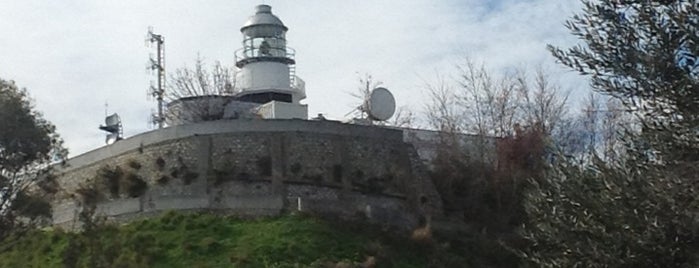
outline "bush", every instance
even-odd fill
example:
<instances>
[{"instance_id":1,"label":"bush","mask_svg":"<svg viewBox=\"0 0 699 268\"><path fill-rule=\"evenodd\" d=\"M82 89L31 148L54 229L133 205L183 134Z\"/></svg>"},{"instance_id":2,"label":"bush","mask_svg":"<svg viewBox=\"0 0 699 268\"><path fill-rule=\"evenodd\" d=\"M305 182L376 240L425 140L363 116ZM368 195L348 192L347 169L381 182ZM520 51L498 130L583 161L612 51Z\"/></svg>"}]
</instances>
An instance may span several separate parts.
<instances>
[{"instance_id":1,"label":"bush","mask_svg":"<svg viewBox=\"0 0 699 268\"><path fill-rule=\"evenodd\" d=\"M525 199L526 209L530 221L522 231L522 235L530 244L518 253L531 267L696 267L699 263L699 239L696 235L699 225L695 215L699 210L699 198L696 194L696 182L699 169L695 167L684 167L689 171L693 171L693 175L686 177L679 175L686 170L668 170L665 166L642 161L633 160L622 164L610 164L599 161L592 167L586 168L562 164L548 173L544 180L533 181L534 186Z\"/></svg>"},{"instance_id":2,"label":"bush","mask_svg":"<svg viewBox=\"0 0 699 268\"><path fill-rule=\"evenodd\" d=\"M101 182L107 189L111 195L111 197L115 198L119 196L120 188L121 181L124 175L124 173L119 166L112 168L109 166L102 166L98 171L98 176L97 180Z\"/></svg>"},{"instance_id":3,"label":"bush","mask_svg":"<svg viewBox=\"0 0 699 268\"><path fill-rule=\"evenodd\" d=\"M123 189L124 187L128 196L133 198L142 196L146 191L148 189L148 185L143 178L134 173L129 173L124 180Z\"/></svg>"}]
</instances>

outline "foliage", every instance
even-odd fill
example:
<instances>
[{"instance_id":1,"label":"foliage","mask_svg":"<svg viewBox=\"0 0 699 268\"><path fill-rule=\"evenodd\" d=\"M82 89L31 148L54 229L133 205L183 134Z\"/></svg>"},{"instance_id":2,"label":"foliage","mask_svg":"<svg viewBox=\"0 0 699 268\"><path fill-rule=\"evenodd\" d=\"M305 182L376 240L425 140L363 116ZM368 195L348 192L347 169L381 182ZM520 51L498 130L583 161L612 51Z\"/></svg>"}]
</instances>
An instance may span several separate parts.
<instances>
[{"instance_id":1,"label":"foliage","mask_svg":"<svg viewBox=\"0 0 699 268\"><path fill-rule=\"evenodd\" d=\"M218 61L214 63L211 71L207 70L207 66L201 57L197 57L194 69L184 67L176 69L174 73L170 75L169 81L169 89L167 97L170 101L176 100L182 98L198 96L221 95L230 95L234 94L235 82L234 73L232 69L222 65Z\"/></svg>"},{"instance_id":2,"label":"foliage","mask_svg":"<svg viewBox=\"0 0 699 268\"><path fill-rule=\"evenodd\" d=\"M464 111L460 110L458 104L458 99L452 85L442 76L437 76L437 81L432 83L426 82L424 86L428 95L429 101L425 106L425 112L426 118L430 127L439 131L449 133L454 133L463 131L462 128Z\"/></svg>"},{"instance_id":3,"label":"foliage","mask_svg":"<svg viewBox=\"0 0 699 268\"><path fill-rule=\"evenodd\" d=\"M129 197L134 198L142 196L148 190L148 185L146 181L140 176L134 173L129 173L126 177L123 182L124 185L121 186Z\"/></svg>"},{"instance_id":4,"label":"foliage","mask_svg":"<svg viewBox=\"0 0 699 268\"><path fill-rule=\"evenodd\" d=\"M494 153L497 159L482 158L468 154L467 149L459 145L457 141L443 141L432 164L431 176L442 198L445 210L449 213L464 219L469 225L494 235L504 232L510 232L524 220L524 211L521 203L523 190L528 178L539 175L544 168L543 159L544 150L543 137L540 132L520 130L515 136L498 139L491 139Z\"/></svg>"},{"instance_id":5,"label":"foliage","mask_svg":"<svg viewBox=\"0 0 699 268\"><path fill-rule=\"evenodd\" d=\"M539 68L532 74L523 69L497 76L488 71L485 65L477 65L468 58L462 64L457 65L457 77L453 82L438 75L436 83L426 83L425 87L430 101L426 106L426 113L428 122L432 128L447 132L463 132L492 137L505 137L514 135L515 125L519 125L525 128L530 128L548 135L554 131L567 112L567 93L562 90L559 85L553 83L547 72Z\"/></svg>"},{"instance_id":6,"label":"foliage","mask_svg":"<svg viewBox=\"0 0 699 268\"><path fill-rule=\"evenodd\" d=\"M426 105L427 118L432 127L440 131L440 139L435 158L432 163L433 171L432 176L447 210L454 212L463 211L463 217L469 224L493 230L511 230L522 221L521 192L528 178L538 173L543 167L543 159L550 146L550 135L559 129L560 122L567 112L567 97L541 68L532 75L523 70L494 77L483 64L478 66L467 58L463 64L458 65L458 77L454 82L439 76L437 83L425 83L431 101Z\"/></svg>"},{"instance_id":7,"label":"foliage","mask_svg":"<svg viewBox=\"0 0 699 268\"><path fill-rule=\"evenodd\" d=\"M0 245L0 267L245 267L325 267L342 261L356 267L369 256L375 256L377 267L427 267L429 262L435 267L441 267L438 262L450 260L459 267L464 267L462 259L446 251L436 252L419 246L406 239L388 235L381 231L361 224L347 225L301 216L284 216L277 218L244 220L207 214L188 214L169 212L157 218L137 221L121 226L103 226L85 233L66 233L59 230L47 231L36 230L24 236L9 239L17 242L8 246L6 242Z\"/></svg>"},{"instance_id":8,"label":"foliage","mask_svg":"<svg viewBox=\"0 0 699 268\"><path fill-rule=\"evenodd\" d=\"M410 128L415 126L416 122L416 116L411 109L409 105L398 106L394 114L390 120L386 122L387 125L392 126L404 128Z\"/></svg>"},{"instance_id":9,"label":"foliage","mask_svg":"<svg viewBox=\"0 0 699 268\"><path fill-rule=\"evenodd\" d=\"M355 92L349 92L350 96L356 100L352 105L354 110L351 113L355 119L369 119L368 109L365 105L373 90L383 85L383 82L376 80L370 73L366 73L358 78L359 85ZM371 124L381 125L385 125L397 127L412 127L415 123L416 120L415 115L409 107L405 105L397 107L393 115L389 120L383 121L375 121Z\"/></svg>"},{"instance_id":10,"label":"foliage","mask_svg":"<svg viewBox=\"0 0 699 268\"><path fill-rule=\"evenodd\" d=\"M520 244L521 238L514 232L526 219L522 203L524 190L530 178L541 174L545 166L545 159L554 146L552 136L560 131L567 114L567 95L540 67L532 74L522 70L495 76L483 65L479 66L467 59L457 67L457 78L453 81L439 75L436 83L425 83L430 100L426 107L427 120L431 127L439 131L439 143L432 163L431 176L442 199L446 213L453 220L460 220L462 228L468 229L467 236L477 234L475 242L464 237L451 241L455 244L475 243L474 247L488 248L491 253L479 255L477 266L512 267L516 259L501 243ZM469 246L459 246L461 252L474 252Z\"/></svg>"},{"instance_id":11,"label":"foliage","mask_svg":"<svg viewBox=\"0 0 699 268\"><path fill-rule=\"evenodd\" d=\"M364 75L359 77L359 85L355 91L349 93L356 101L353 108L357 108L353 111L355 117L362 119L368 118L369 116L364 105L369 98L373 89L382 86L383 82L376 80L370 73L365 73Z\"/></svg>"},{"instance_id":12,"label":"foliage","mask_svg":"<svg viewBox=\"0 0 699 268\"><path fill-rule=\"evenodd\" d=\"M610 162L619 160L623 158L624 148L623 144L620 140L626 130L634 130L634 118L631 114L627 113L619 100L595 93L591 93L584 102L581 112L574 116L563 120L560 128L552 134L552 139L556 147L556 152L565 157L574 159L581 164L590 164L594 156Z\"/></svg>"},{"instance_id":13,"label":"foliage","mask_svg":"<svg viewBox=\"0 0 699 268\"><path fill-rule=\"evenodd\" d=\"M102 167L97 171L97 176L96 180L100 181L103 186L108 190L112 198L118 198L120 193L121 181L124 176L124 171L118 166L112 168L106 165Z\"/></svg>"},{"instance_id":14,"label":"foliage","mask_svg":"<svg viewBox=\"0 0 699 268\"><path fill-rule=\"evenodd\" d=\"M93 186L91 186L95 191L104 192L109 192L111 198L118 198L122 196L135 197L139 197L143 195L148 188L148 184L146 182L138 173L138 169L134 168L136 164L140 169L140 164L132 159L127 165L135 170L126 170L119 166L112 167L108 165L102 166L97 172L96 177L92 179Z\"/></svg>"},{"instance_id":15,"label":"foliage","mask_svg":"<svg viewBox=\"0 0 699 268\"><path fill-rule=\"evenodd\" d=\"M224 96L231 96L235 94L235 77L233 68L221 65L220 61L215 62L210 71L204 61L198 56L194 68L183 67L176 69L174 73L169 76L168 83L168 87L166 91L166 100L172 104L185 99L198 98L195 100L184 103L180 103L181 107L179 108L187 111L189 117L185 117L176 110L170 110L166 116L190 120L201 120L208 121L221 119L223 115L223 105L225 100Z\"/></svg>"},{"instance_id":16,"label":"foliage","mask_svg":"<svg viewBox=\"0 0 699 268\"><path fill-rule=\"evenodd\" d=\"M526 205L529 222L522 231L529 245L519 252L529 266L537 267L696 267L699 263L696 216L699 211L696 182L699 177L699 136L696 128L699 124L699 95L698 86L699 64L697 60L699 24L699 6L693 1L607 1L584 1L584 13L573 17L567 24L568 29L586 43L566 50L550 47L553 53L563 64L590 76L594 88L619 100L626 110L636 115L640 124L640 131L626 130L624 140L625 156L615 161L603 161L596 157L591 165L583 166L562 162L547 172L546 176L534 182L535 187L527 194Z\"/></svg>"},{"instance_id":17,"label":"foliage","mask_svg":"<svg viewBox=\"0 0 699 268\"><path fill-rule=\"evenodd\" d=\"M521 254L532 267L678 267L697 266L697 252L699 248L696 233L699 227L695 214L697 210L696 187L687 184L687 179L697 180L696 174L693 178L686 177L685 171L669 170L661 165L646 163L631 163L607 164L598 159L593 167L582 169L575 165L560 165L550 171L545 180L535 181L533 189L528 193L526 208L530 222L523 231L524 238L532 242ZM696 167L688 167L687 172L699 172Z\"/></svg>"},{"instance_id":18,"label":"foliage","mask_svg":"<svg viewBox=\"0 0 699 268\"><path fill-rule=\"evenodd\" d=\"M66 151L61 147L62 141L55 132L55 127L38 112L34 108L26 90L18 88L13 81L7 81L0 79L0 239L12 232L34 224L39 217L46 216L47 205L42 199L42 190L47 187L36 187L36 191L32 191L32 187L42 180L50 178L48 165L52 160L59 159L66 155Z\"/></svg>"},{"instance_id":19,"label":"foliage","mask_svg":"<svg viewBox=\"0 0 699 268\"><path fill-rule=\"evenodd\" d=\"M592 86L596 89L620 100L629 111L634 112L641 118L645 128L658 138L670 141L659 147L672 146L668 150L693 152L699 148L699 144L692 142L696 135L696 127L699 123L699 91L696 86L699 75L699 43L697 38L699 31L699 7L692 1L606 1L585 1L584 14L575 16L566 24L572 33L585 41L585 46L578 46L565 50L549 46L553 53L563 64L591 77Z\"/></svg>"}]
</instances>

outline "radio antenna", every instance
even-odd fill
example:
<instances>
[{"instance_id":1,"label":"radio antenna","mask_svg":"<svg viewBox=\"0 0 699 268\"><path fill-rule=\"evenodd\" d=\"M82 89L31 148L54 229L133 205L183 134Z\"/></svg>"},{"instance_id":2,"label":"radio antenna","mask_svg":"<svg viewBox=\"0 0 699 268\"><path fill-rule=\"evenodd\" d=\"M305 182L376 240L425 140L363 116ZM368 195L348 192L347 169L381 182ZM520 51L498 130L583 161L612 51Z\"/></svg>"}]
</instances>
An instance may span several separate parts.
<instances>
[{"instance_id":1,"label":"radio antenna","mask_svg":"<svg viewBox=\"0 0 699 268\"><path fill-rule=\"evenodd\" d=\"M157 108L157 114L153 114L152 119L152 123L158 125L158 128L163 128L164 124L164 119L163 108L164 104L165 72L164 43L164 37L159 34L155 34L152 27L148 27L148 30L146 38L146 45L156 44L157 55L155 59L151 56L149 60L149 64L148 68L151 70L157 70L157 87L150 85L149 92L151 96L155 97L158 103Z\"/></svg>"}]
</instances>

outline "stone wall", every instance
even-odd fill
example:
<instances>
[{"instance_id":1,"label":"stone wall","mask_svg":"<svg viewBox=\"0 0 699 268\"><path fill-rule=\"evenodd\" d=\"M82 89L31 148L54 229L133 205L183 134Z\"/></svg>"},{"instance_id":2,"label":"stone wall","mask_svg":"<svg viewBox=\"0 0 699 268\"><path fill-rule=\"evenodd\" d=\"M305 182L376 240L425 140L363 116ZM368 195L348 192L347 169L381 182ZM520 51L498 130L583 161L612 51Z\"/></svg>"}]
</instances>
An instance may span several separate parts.
<instances>
[{"instance_id":1,"label":"stone wall","mask_svg":"<svg viewBox=\"0 0 699 268\"><path fill-rule=\"evenodd\" d=\"M423 160L426 164L430 164L436 157L440 148L440 142L442 138L455 139L469 158L476 159L482 159L487 162L495 163L497 160L496 150L497 138L491 137L483 137L471 134L457 133L447 133L431 130L403 128L396 128L403 132L405 142L412 144L417 150L419 158Z\"/></svg>"},{"instance_id":2,"label":"stone wall","mask_svg":"<svg viewBox=\"0 0 699 268\"><path fill-rule=\"evenodd\" d=\"M406 227L415 226L418 217L441 212L441 200L428 177L414 147L403 141L403 133L399 130L346 124L328 121L284 120L231 120L176 126L142 134L70 159L65 165L59 168L57 180L60 190L54 195L53 210L53 223L66 227L76 227L78 213L92 202L96 205L97 214L116 220L123 220L168 210L189 210L210 209L247 216L277 215L281 212L301 209L306 212L345 218L361 217L377 223ZM84 197L96 195L91 201Z\"/></svg>"}]
</instances>

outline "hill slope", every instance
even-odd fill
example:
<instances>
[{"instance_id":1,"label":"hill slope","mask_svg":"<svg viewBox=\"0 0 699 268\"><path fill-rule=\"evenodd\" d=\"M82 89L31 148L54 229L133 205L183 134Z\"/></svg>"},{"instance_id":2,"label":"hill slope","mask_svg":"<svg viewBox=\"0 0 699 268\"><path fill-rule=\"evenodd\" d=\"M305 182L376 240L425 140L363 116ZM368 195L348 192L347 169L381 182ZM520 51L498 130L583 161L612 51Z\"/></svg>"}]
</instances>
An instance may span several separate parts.
<instances>
[{"instance_id":1,"label":"hill slope","mask_svg":"<svg viewBox=\"0 0 699 268\"><path fill-rule=\"evenodd\" d=\"M427 267L430 262L434 263L435 253L427 247L406 239L389 236L374 228L347 224L339 224L304 216L289 215L271 219L245 220L207 214L188 214L169 212L160 217L132 222L121 226L103 226L91 231L78 234L58 230L46 231L33 231L20 237L10 238L0 246L0 267L332 267L341 262L352 265L344 267L358 266L372 255L380 267ZM459 258L450 255L448 259Z\"/></svg>"}]
</instances>

